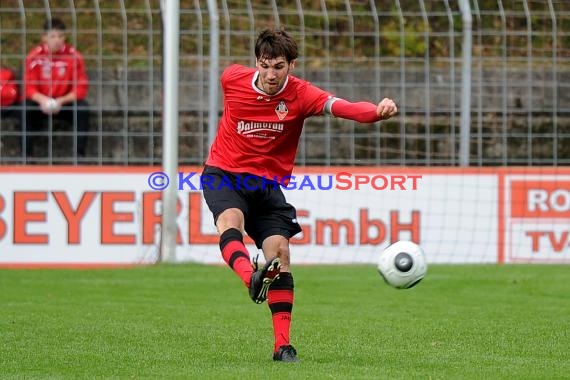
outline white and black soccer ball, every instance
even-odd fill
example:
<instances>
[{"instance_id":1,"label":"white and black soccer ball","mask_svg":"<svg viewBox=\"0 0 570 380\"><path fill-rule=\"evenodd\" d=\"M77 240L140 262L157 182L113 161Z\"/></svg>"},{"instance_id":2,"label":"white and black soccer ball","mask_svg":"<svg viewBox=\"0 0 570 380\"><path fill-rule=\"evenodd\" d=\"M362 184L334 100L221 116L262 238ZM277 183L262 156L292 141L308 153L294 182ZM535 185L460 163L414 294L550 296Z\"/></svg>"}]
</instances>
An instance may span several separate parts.
<instances>
[{"instance_id":1,"label":"white and black soccer ball","mask_svg":"<svg viewBox=\"0 0 570 380\"><path fill-rule=\"evenodd\" d=\"M389 246L381 252L377 267L378 271L388 285L398 289L407 289L416 285L423 279L427 272L427 263L424 251L418 244L410 241L397 241Z\"/></svg>"}]
</instances>

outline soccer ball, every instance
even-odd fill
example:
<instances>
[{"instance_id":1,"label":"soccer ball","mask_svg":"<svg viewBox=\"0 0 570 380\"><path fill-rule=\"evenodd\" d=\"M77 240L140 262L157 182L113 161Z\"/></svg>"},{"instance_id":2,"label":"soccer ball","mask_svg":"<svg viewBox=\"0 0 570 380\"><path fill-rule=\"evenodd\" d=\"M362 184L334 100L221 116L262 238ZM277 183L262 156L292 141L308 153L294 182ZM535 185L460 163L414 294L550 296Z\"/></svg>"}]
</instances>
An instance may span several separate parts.
<instances>
[{"instance_id":1,"label":"soccer ball","mask_svg":"<svg viewBox=\"0 0 570 380\"><path fill-rule=\"evenodd\" d=\"M410 241L397 241L383 250L380 256L377 268L386 283L395 288L400 289L407 289L416 285L423 279L427 272L427 264L425 254L422 248L418 245Z\"/></svg>"}]
</instances>

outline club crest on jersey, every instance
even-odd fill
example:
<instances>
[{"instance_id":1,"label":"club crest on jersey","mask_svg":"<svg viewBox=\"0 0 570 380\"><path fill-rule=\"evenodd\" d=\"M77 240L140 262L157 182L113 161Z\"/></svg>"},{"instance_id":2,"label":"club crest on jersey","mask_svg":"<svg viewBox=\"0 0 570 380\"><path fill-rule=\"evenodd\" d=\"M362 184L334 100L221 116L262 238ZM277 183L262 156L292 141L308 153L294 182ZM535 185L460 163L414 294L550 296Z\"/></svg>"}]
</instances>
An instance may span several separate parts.
<instances>
[{"instance_id":1,"label":"club crest on jersey","mask_svg":"<svg viewBox=\"0 0 570 380\"><path fill-rule=\"evenodd\" d=\"M67 68L67 63L65 62L55 62L54 65L57 69L57 74L59 77L63 77L65 75Z\"/></svg>"},{"instance_id":2,"label":"club crest on jersey","mask_svg":"<svg viewBox=\"0 0 570 380\"><path fill-rule=\"evenodd\" d=\"M284 101L280 101L276 108L275 107L275 111L279 119L279 120L283 120L287 115L288 113L288 109Z\"/></svg>"}]
</instances>

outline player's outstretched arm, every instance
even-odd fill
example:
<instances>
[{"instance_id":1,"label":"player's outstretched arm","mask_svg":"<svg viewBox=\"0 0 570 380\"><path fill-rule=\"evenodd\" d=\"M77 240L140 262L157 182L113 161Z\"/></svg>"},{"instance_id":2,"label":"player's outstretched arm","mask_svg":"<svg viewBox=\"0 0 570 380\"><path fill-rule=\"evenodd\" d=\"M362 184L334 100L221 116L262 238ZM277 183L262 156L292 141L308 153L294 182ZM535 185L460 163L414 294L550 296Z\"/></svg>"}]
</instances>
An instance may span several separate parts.
<instances>
[{"instance_id":1,"label":"player's outstretched arm","mask_svg":"<svg viewBox=\"0 0 570 380\"><path fill-rule=\"evenodd\" d=\"M370 123L388 119L397 114L398 110L394 101L389 98L385 98L377 104L378 105L368 102L352 102L339 98L331 98L325 107L325 111L336 117L352 120L362 123Z\"/></svg>"}]
</instances>

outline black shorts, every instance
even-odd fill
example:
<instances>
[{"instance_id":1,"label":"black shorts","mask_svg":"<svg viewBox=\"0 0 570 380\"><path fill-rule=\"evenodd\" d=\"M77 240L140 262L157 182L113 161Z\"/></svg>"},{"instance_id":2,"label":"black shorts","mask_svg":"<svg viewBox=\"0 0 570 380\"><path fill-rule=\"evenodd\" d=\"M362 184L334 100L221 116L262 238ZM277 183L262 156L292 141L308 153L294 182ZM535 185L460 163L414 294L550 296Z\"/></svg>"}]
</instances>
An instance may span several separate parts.
<instances>
[{"instance_id":1,"label":"black shorts","mask_svg":"<svg viewBox=\"0 0 570 380\"><path fill-rule=\"evenodd\" d=\"M247 233L255 242L257 248L261 248L263 242L267 237L275 235L283 236L288 239L302 231L297 219L295 208L287 202L283 193L278 183L261 177L245 173L241 174L228 172L213 166L205 166L201 178L201 183L205 200L214 218L216 224L219 215L224 211L230 208L239 208L245 216L245 229Z\"/></svg>"}]
</instances>

